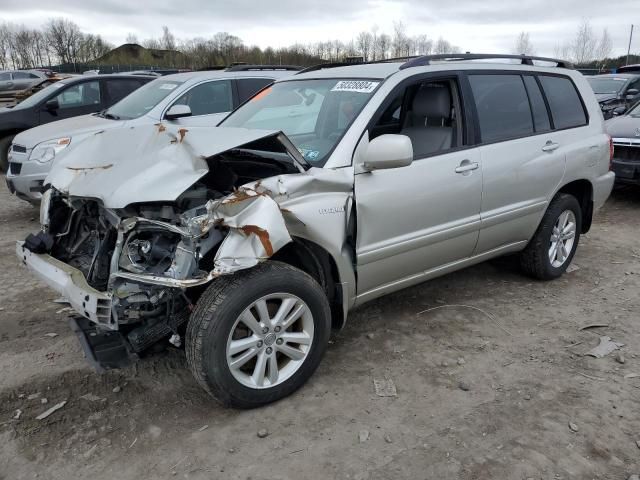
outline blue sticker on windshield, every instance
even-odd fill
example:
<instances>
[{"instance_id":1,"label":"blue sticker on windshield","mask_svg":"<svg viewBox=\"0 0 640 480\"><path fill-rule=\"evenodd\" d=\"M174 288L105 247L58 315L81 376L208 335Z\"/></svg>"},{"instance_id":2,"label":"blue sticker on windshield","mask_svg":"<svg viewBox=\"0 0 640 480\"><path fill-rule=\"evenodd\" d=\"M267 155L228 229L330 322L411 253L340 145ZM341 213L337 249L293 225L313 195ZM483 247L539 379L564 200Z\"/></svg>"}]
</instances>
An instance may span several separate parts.
<instances>
[{"instance_id":1,"label":"blue sticker on windshield","mask_svg":"<svg viewBox=\"0 0 640 480\"><path fill-rule=\"evenodd\" d=\"M306 160L316 160L318 157L320 152L316 150L312 150L301 147L297 147L299 151Z\"/></svg>"}]
</instances>

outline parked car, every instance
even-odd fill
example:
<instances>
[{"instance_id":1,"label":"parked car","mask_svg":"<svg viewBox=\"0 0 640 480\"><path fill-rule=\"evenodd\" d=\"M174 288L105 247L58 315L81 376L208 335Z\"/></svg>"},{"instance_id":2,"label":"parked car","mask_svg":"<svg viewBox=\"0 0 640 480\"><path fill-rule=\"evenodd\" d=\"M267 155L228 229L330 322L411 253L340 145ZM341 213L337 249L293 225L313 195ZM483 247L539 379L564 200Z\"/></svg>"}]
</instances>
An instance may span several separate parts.
<instances>
[{"instance_id":1,"label":"parked car","mask_svg":"<svg viewBox=\"0 0 640 480\"><path fill-rule=\"evenodd\" d=\"M626 73L622 74L612 74L598 75L586 77L595 94L601 107L604 118L608 119L616 115L622 114L631 105L640 100L640 73Z\"/></svg>"},{"instance_id":2,"label":"parked car","mask_svg":"<svg viewBox=\"0 0 640 480\"><path fill-rule=\"evenodd\" d=\"M614 148L613 167L616 177L616 182L622 184L631 184L640 185L640 102L638 102L624 115L613 118L605 123L607 131L613 140Z\"/></svg>"},{"instance_id":3,"label":"parked car","mask_svg":"<svg viewBox=\"0 0 640 480\"><path fill-rule=\"evenodd\" d=\"M9 148L13 139L19 133L37 126L69 118L100 111L114 104L139 87L152 80L152 78L136 76L95 75L97 76L79 76L58 81L30 96L13 107L7 108L0 108L0 170L7 171ZM19 155L24 153L19 145L15 152ZM49 126L52 130L56 130L56 126Z\"/></svg>"},{"instance_id":4,"label":"parked car","mask_svg":"<svg viewBox=\"0 0 640 480\"><path fill-rule=\"evenodd\" d=\"M13 70L11 71L0 71L0 96L2 96L23 90L28 88L33 84L45 79L49 76L44 71L36 70Z\"/></svg>"},{"instance_id":5,"label":"parked car","mask_svg":"<svg viewBox=\"0 0 640 480\"><path fill-rule=\"evenodd\" d=\"M135 75L136 79L154 80L110 108L92 115L80 116L29 130L14 137L11 153L10 168L6 178L10 190L22 199L35 203L39 202L41 195L41 187L57 153L72 148L82 140L98 131L116 128L129 128L145 124L153 125L165 120L184 127L201 126L215 126L225 115L275 79L290 75L300 69L296 67L254 67L250 70L246 67L235 67L221 71L193 72L165 76L158 78ZM103 77L109 79L111 75Z\"/></svg>"},{"instance_id":6,"label":"parked car","mask_svg":"<svg viewBox=\"0 0 640 480\"><path fill-rule=\"evenodd\" d=\"M408 61L313 69L274 82L228 116L218 128L184 127L168 121L106 131L80 143L53 165L41 206L41 231L17 243L17 255L35 275L66 297L77 313L72 322L89 359L103 367L116 367L158 342L185 343L188 364L197 381L222 404L245 408L261 406L292 393L310 377L324 354L332 328L342 328L351 309L381 296L500 255L519 253L524 272L539 280L560 278L574 257L581 235L590 230L594 212L604 203L612 188L611 146L595 96L580 73L566 68L537 66L538 57L463 54L450 61L446 55L423 56ZM504 59L516 59L518 64L504 64Z\"/></svg>"}]
</instances>

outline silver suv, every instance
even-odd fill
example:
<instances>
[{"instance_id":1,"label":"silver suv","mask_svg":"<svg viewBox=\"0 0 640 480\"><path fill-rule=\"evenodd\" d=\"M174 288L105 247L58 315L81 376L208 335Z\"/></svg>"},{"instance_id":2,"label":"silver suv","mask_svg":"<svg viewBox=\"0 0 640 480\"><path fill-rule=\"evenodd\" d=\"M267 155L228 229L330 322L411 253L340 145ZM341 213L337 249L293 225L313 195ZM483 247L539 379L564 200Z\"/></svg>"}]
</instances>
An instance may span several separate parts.
<instances>
[{"instance_id":1,"label":"silver suv","mask_svg":"<svg viewBox=\"0 0 640 480\"><path fill-rule=\"evenodd\" d=\"M530 57L471 55L427 56L400 62L312 68L267 87L227 117L218 128L176 128L168 123L107 131L81 143L53 167L41 209L42 231L17 244L17 254L37 276L66 297L78 315L72 321L89 358L101 369L120 366L159 342L185 343L188 364L199 383L222 404L245 408L259 406L291 394L312 375L325 351L331 331L342 327L350 310L380 296L501 255L519 252L524 272L543 281L561 276L573 258L581 235L589 230L594 211L603 204L612 190L611 146L595 96L582 75L558 61Z\"/></svg>"}]
</instances>

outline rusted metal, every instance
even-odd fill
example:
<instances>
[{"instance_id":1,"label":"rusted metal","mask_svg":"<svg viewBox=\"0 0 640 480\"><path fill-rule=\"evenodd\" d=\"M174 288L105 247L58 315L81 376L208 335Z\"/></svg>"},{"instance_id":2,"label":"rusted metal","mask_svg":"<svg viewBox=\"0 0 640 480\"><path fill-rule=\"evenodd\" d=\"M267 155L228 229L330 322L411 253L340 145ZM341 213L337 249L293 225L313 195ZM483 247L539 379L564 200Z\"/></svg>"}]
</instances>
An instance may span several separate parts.
<instances>
[{"instance_id":1,"label":"rusted metal","mask_svg":"<svg viewBox=\"0 0 640 480\"><path fill-rule=\"evenodd\" d=\"M78 171L102 170L106 170L109 169L113 167L113 164L108 164L108 165L92 167L70 167L72 166L65 167L69 170L80 172Z\"/></svg>"},{"instance_id":2,"label":"rusted metal","mask_svg":"<svg viewBox=\"0 0 640 480\"><path fill-rule=\"evenodd\" d=\"M256 235L259 239L268 257L270 257L274 254L274 250L270 240L268 231L259 227L255 225L246 225L240 228L246 235L252 234Z\"/></svg>"},{"instance_id":3,"label":"rusted metal","mask_svg":"<svg viewBox=\"0 0 640 480\"><path fill-rule=\"evenodd\" d=\"M180 136L179 143L182 143L188 130L184 128L182 128L178 130L179 138Z\"/></svg>"}]
</instances>

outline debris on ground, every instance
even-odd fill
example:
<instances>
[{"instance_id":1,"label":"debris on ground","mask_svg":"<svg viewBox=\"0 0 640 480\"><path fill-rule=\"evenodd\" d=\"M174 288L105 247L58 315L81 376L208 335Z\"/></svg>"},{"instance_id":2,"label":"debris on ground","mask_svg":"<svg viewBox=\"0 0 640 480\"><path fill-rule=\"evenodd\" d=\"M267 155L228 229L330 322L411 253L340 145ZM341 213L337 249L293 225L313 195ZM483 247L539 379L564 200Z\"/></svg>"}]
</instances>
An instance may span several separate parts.
<instances>
[{"instance_id":1,"label":"debris on ground","mask_svg":"<svg viewBox=\"0 0 640 480\"><path fill-rule=\"evenodd\" d=\"M58 336L58 334L53 332L49 332L51 333L47 333L43 336L47 337L54 338Z\"/></svg>"},{"instance_id":2,"label":"debris on ground","mask_svg":"<svg viewBox=\"0 0 640 480\"><path fill-rule=\"evenodd\" d=\"M473 306L469 305L459 304L444 304L446 305L441 305L424 310L417 313L416 316L419 316L425 313L444 308L464 308L471 309L477 311L481 313L491 320L495 325L510 336L513 334L508 330L492 315L486 311L478 307Z\"/></svg>"},{"instance_id":3,"label":"debris on ground","mask_svg":"<svg viewBox=\"0 0 640 480\"><path fill-rule=\"evenodd\" d=\"M130 444L128 448L130 449L134 446L138 439L138 437L136 437L131 444Z\"/></svg>"},{"instance_id":4,"label":"debris on ground","mask_svg":"<svg viewBox=\"0 0 640 480\"><path fill-rule=\"evenodd\" d=\"M577 265L572 263L567 267L566 272L567 273L571 273L580 270L580 267Z\"/></svg>"},{"instance_id":5,"label":"debris on ground","mask_svg":"<svg viewBox=\"0 0 640 480\"><path fill-rule=\"evenodd\" d=\"M104 398L91 393L88 393L79 397L81 398L88 401L93 402L105 400Z\"/></svg>"},{"instance_id":6,"label":"debris on ground","mask_svg":"<svg viewBox=\"0 0 640 480\"><path fill-rule=\"evenodd\" d=\"M39 392L32 394L28 395L27 399L29 400L33 400L39 398L41 394L39 393L41 392Z\"/></svg>"},{"instance_id":7,"label":"debris on ground","mask_svg":"<svg viewBox=\"0 0 640 480\"><path fill-rule=\"evenodd\" d=\"M56 411L62 408L68 402L65 400L63 401L58 403L36 417L37 420L42 420L46 418Z\"/></svg>"},{"instance_id":8,"label":"debris on ground","mask_svg":"<svg viewBox=\"0 0 640 480\"><path fill-rule=\"evenodd\" d=\"M372 333L367 333L367 338L371 340L374 339L375 335Z\"/></svg>"},{"instance_id":9,"label":"debris on ground","mask_svg":"<svg viewBox=\"0 0 640 480\"><path fill-rule=\"evenodd\" d=\"M258 429L257 436L260 438L266 438L268 435L269 437L269 431L266 429L260 429L259 431Z\"/></svg>"},{"instance_id":10,"label":"debris on ground","mask_svg":"<svg viewBox=\"0 0 640 480\"><path fill-rule=\"evenodd\" d=\"M457 364L460 366L465 365L465 363L466 363L464 358L461 357L457 359Z\"/></svg>"},{"instance_id":11,"label":"debris on ground","mask_svg":"<svg viewBox=\"0 0 640 480\"><path fill-rule=\"evenodd\" d=\"M613 342L609 336L601 336L600 339L599 345L588 352L584 355L592 356L596 358L601 358L606 356L619 348L624 346L624 344L616 342Z\"/></svg>"},{"instance_id":12,"label":"debris on ground","mask_svg":"<svg viewBox=\"0 0 640 480\"><path fill-rule=\"evenodd\" d=\"M458 388L464 391L469 391L470 389L470 384L464 381L460 381L458 384Z\"/></svg>"},{"instance_id":13,"label":"debris on ground","mask_svg":"<svg viewBox=\"0 0 640 480\"><path fill-rule=\"evenodd\" d=\"M14 414L13 419L17 420L21 417L22 413L22 410L18 409L16 409Z\"/></svg>"},{"instance_id":14,"label":"debris on ground","mask_svg":"<svg viewBox=\"0 0 640 480\"><path fill-rule=\"evenodd\" d=\"M638 373L631 373L624 375L624 378L627 379L637 378L640 377L640 374Z\"/></svg>"},{"instance_id":15,"label":"debris on ground","mask_svg":"<svg viewBox=\"0 0 640 480\"><path fill-rule=\"evenodd\" d=\"M581 331L593 328L604 328L609 327L609 324L601 323L594 323L592 324L588 324L583 326L578 329L578 331Z\"/></svg>"},{"instance_id":16,"label":"debris on ground","mask_svg":"<svg viewBox=\"0 0 640 480\"><path fill-rule=\"evenodd\" d=\"M121 387L119 386L117 386L112 389L113 394L114 393L119 393L121 391Z\"/></svg>"},{"instance_id":17,"label":"debris on ground","mask_svg":"<svg viewBox=\"0 0 640 480\"><path fill-rule=\"evenodd\" d=\"M370 434L368 430L360 430L358 436L359 442L362 443L366 442L369 438Z\"/></svg>"},{"instance_id":18,"label":"debris on ground","mask_svg":"<svg viewBox=\"0 0 640 480\"><path fill-rule=\"evenodd\" d=\"M73 308L71 307L65 307L56 311L56 314L66 313L69 312L73 312Z\"/></svg>"},{"instance_id":19,"label":"debris on ground","mask_svg":"<svg viewBox=\"0 0 640 480\"><path fill-rule=\"evenodd\" d=\"M574 422L569 422L568 425L571 431L574 432L578 432L579 428L578 428L577 424L573 423Z\"/></svg>"},{"instance_id":20,"label":"debris on ground","mask_svg":"<svg viewBox=\"0 0 640 480\"><path fill-rule=\"evenodd\" d=\"M391 379L374 379L373 381L376 395L380 397L397 397L397 392L396 387L394 383Z\"/></svg>"},{"instance_id":21,"label":"debris on ground","mask_svg":"<svg viewBox=\"0 0 640 480\"><path fill-rule=\"evenodd\" d=\"M205 430L209 427L208 425L204 425L197 430L200 432L201 432Z\"/></svg>"},{"instance_id":22,"label":"debris on ground","mask_svg":"<svg viewBox=\"0 0 640 480\"><path fill-rule=\"evenodd\" d=\"M393 439L392 438L389 434L385 434L384 437L385 442L390 444L393 443Z\"/></svg>"},{"instance_id":23,"label":"debris on ground","mask_svg":"<svg viewBox=\"0 0 640 480\"><path fill-rule=\"evenodd\" d=\"M623 364L625 363L625 358L622 352L618 352L616 355L615 359L618 363Z\"/></svg>"},{"instance_id":24,"label":"debris on ground","mask_svg":"<svg viewBox=\"0 0 640 480\"><path fill-rule=\"evenodd\" d=\"M41 404L46 404L48 403L48 399L43 397L42 399L41 397Z\"/></svg>"}]
</instances>

